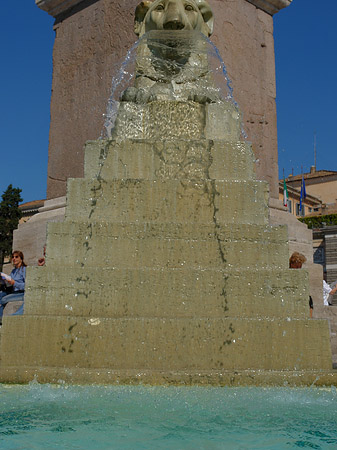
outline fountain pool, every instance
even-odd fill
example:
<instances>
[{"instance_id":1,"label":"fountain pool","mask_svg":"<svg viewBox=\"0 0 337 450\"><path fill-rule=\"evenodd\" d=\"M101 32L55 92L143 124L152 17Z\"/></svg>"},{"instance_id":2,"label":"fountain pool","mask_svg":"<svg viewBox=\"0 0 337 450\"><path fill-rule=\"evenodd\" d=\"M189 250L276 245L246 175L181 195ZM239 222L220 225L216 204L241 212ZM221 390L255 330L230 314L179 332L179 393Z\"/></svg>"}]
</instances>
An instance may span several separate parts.
<instances>
[{"instance_id":1,"label":"fountain pool","mask_svg":"<svg viewBox=\"0 0 337 450\"><path fill-rule=\"evenodd\" d=\"M298 448L325 449L337 449L337 394L335 388L243 388L107 386L67 386L43 385L33 382L26 386L4 385L0 386L0 446L1 450L46 449L89 450L120 449L227 449L266 449L270 450Z\"/></svg>"}]
</instances>

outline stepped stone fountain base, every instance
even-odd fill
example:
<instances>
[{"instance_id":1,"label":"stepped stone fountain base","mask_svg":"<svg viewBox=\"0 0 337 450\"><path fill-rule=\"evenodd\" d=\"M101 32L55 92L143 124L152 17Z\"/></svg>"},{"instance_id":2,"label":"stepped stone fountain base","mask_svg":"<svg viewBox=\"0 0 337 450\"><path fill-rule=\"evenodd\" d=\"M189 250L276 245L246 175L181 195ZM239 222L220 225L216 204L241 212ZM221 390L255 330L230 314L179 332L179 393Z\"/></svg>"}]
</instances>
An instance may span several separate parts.
<instances>
[{"instance_id":1,"label":"stepped stone fountain base","mask_svg":"<svg viewBox=\"0 0 337 450\"><path fill-rule=\"evenodd\" d=\"M325 320L309 320L307 272L288 269L288 245L286 227L268 225L268 185L255 179L253 154L250 144L240 141L238 113L232 105L224 105L227 127L219 128L219 109L210 115L208 107L190 102L158 102L150 104L151 111L165 111L165 128L172 130L170 119L175 125L174 133L169 136L154 126L152 116L143 112L134 137L127 119L117 122L118 138L110 140L89 142L86 147L85 179L69 179L65 222L48 225L46 266L28 268L24 316L5 317L2 330L0 380L8 382L26 382L36 377L40 382L105 383L168 383L229 385L252 384L336 384L337 378L332 366L328 324ZM198 137L187 130L188 116L197 122ZM216 139L209 138L217 129Z\"/></svg>"}]
</instances>

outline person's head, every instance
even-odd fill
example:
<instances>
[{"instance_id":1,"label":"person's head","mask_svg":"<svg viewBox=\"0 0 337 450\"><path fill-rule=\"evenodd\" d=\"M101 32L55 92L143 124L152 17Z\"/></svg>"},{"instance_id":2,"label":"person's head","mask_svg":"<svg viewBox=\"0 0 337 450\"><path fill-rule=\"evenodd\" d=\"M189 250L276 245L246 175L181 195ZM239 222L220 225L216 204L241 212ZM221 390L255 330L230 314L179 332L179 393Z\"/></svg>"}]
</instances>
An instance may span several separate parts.
<instances>
[{"instance_id":1,"label":"person's head","mask_svg":"<svg viewBox=\"0 0 337 450\"><path fill-rule=\"evenodd\" d=\"M327 272L325 269L323 272L323 277L324 281L328 282L327 281Z\"/></svg>"},{"instance_id":2,"label":"person's head","mask_svg":"<svg viewBox=\"0 0 337 450\"><path fill-rule=\"evenodd\" d=\"M302 266L306 261L306 257L302 254L298 252L294 252L291 256L289 260L289 268L296 269L302 268Z\"/></svg>"},{"instance_id":3,"label":"person's head","mask_svg":"<svg viewBox=\"0 0 337 450\"><path fill-rule=\"evenodd\" d=\"M26 265L26 263L24 261L24 256L22 252L20 251L13 251L12 256L12 262L16 269L22 266L25 267Z\"/></svg>"}]
</instances>

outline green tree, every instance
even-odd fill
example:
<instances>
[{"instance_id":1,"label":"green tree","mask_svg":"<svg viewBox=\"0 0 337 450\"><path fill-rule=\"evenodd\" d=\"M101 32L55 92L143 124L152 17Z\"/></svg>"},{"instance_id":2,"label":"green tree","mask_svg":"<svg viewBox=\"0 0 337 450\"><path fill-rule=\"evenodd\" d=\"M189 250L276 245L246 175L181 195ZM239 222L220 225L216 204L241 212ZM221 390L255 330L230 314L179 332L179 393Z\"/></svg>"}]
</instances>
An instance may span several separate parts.
<instances>
[{"instance_id":1,"label":"green tree","mask_svg":"<svg viewBox=\"0 0 337 450\"><path fill-rule=\"evenodd\" d=\"M13 236L13 232L18 226L19 220L22 215L21 211L19 208L19 204L22 200L20 193L23 191L19 188L15 188L10 184L5 191L2 196L2 200L0 203L0 264L2 268L3 261L5 257L10 255L12 251Z\"/></svg>"},{"instance_id":2,"label":"green tree","mask_svg":"<svg viewBox=\"0 0 337 450\"><path fill-rule=\"evenodd\" d=\"M330 226L337 225L337 214L329 214L327 215L315 216L303 218L299 218L300 222L306 223L309 229L320 228L324 226Z\"/></svg>"}]
</instances>

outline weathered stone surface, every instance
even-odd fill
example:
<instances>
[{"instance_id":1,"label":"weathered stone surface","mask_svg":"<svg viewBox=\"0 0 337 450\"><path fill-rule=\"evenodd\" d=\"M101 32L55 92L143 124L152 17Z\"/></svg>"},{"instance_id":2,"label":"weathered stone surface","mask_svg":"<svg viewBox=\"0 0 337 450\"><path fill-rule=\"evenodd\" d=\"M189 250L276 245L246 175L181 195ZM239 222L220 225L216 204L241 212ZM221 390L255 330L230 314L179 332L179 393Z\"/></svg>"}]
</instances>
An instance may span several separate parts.
<instances>
[{"instance_id":1,"label":"weathered stone surface","mask_svg":"<svg viewBox=\"0 0 337 450\"><path fill-rule=\"evenodd\" d=\"M144 221L170 221L204 223L214 223L214 215L216 211L216 220L220 223L226 222L231 223L250 223L253 215L256 219L254 223L267 224L268 220L268 206L261 206L260 202L266 200L268 196L267 186L264 182L254 181L223 181L209 182L172 180L154 180L154 181L131 179L111 181L92 180L88 183L82 179L69 179L67 198L72 203L66 210L66 220L117 221L127 221L131 222ZM191 204L196 206L191 208Z\"/></svg>"},{"instance_id":2,"label":"weathered stone surface","mask_svg":"<svg viewBox=\"0 0 337 450\"><path fill-rule=\"evenodd\" d=\"M51 248L48 254L48 263L51 267L60 265L77 267L85 265L91 267L150 268L189 268L196 269L201 267L205 269L238 266L242 268L279 268L284 269L288 267L288 251L286 235L286 229L235 225L224 227L220 226L204 226L200 223L196 228L196 222L185 225L144 223L138 224L116 223L112 225L104 223L79 223L67 221L63 224L49 224L48 242ZM106 248L110 248L110 252L106 252ZM57 244L62 241L62 245Z\"/></svg>"},{"instance_id":3,"label":"weathered stone surface","mask_svg":"<svg viewBox=\"0 0 337 450\"><path fill-rule=\"evenodd\" d=\"M61 0L35 0L37 6L46 11L50 14L55 17L59 14L66 12L69 9L83 1L84 0L67 0L69 1ZM292 0L247 0L251 3L257 7L271 14L274 14L284 7L289 6Z\"/></svg>"},{"instance_id":4,"label":"weathered stone surface","mask_svg":"<svg viewBox=\"0 0 337 450\"><path fill-rule=\"evenodd\" d=\"M106 368L124 370L136 369L140 372L144 370L163 371L183 371L187 372L197 370L212 372L214 370L244 370L248 368L252 370L331 370L331 355L330 346L321 346L322 340L329 341L329 330L321 320L272 320L229 318L136 318L65 317L37 316L23 316L5 319L3 327L2 352L5 357L5 367L61 367L90 369L95 368ZM307 351L298 351L304 341ZM11 327L8 319L13 319ZM312 339L313 334L319 339Z\"/></svg>"},{"instance_id":5,"label":"weathered stone surface","mask_svg":"<svg viewBox=\"0 0 337 450\"><path fill-rule=\"evenodd\" d=\"M129 140L125 141L107 140L91 141L86 144L85 169L85 178L92 178L99 177L106 180L119 179L140 179L144 180L192 178L191 170L194 170L194 179L241 180L252 180L255 176L253 164L254 156L250 144L245 142L227 142L216 140L175 139L157 141L150 139L148 140Z\"/></svg>"},{"instance_id":6,"label":"weathered stone surface","mask_svg":"<svg viewBox=\"0 0 337 450\"><path fill-rule=\"evenodd\" d=\"M38 213L32 217L29 221L19 225L17 230L14 230L13 237L13 248L22 250L24 254L27 265L37 265L38 259L42 257L43 253L43 249L46 242L46 235L47 223L52 222L64 221L66 200L64 196L60 198L48 200L44 203L44 207L40 208Z\"/></svg>"},{"instance_id":7,"label":"weathered stone surface","mask_svg":"<svg viewBox=\"0 0 337 450\"><path fill-rule=\"evenodd\" d=\"M314 300L314 308L313 315L315 319L324 319L328 320L329 324L330 332L330 338L332 354L332 358L335 370L337 367L337 312L335 307L325 306L323 305L322 292L320 296L321 297L317 296Z\"/></svg>"},{"instance_id":8,"label":"weathered stone surface","mask_svg":"<svg viewBox=\"0 0 337 450\"><path fill-rule=\"evenodd\" d=\"M89 274L85 268L63 267L53 266L53 270L37 268L29 268L29 286L25 294L26 300L25 313L31 315L49 315L103 317L119 318L124 317L172 318L177 317L207 317L211 318L224 317L258 318L269 319L277 317L303 319L308 318L308 292L305 286L308 274L304 271L297 272L287 269L234 269L229 267L225 270L219 269L189 269L182 267L171 269L165 267L157 268L124 269L103 267L91 269Z\"/></svg>"}]
</instances>

